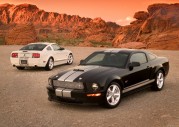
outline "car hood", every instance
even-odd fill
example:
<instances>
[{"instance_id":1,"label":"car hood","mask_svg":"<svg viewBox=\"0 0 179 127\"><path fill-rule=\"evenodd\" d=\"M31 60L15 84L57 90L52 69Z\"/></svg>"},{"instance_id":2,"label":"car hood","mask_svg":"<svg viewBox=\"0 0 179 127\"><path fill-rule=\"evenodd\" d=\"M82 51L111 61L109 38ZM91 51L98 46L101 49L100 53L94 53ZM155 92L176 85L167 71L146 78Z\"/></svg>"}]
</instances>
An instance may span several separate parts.
<instances>
[{"instance_id":1,"label":"car hood","mask_svg":"<svg viewBox=\"0 0 179 127\"><path fill-rule=\"evenodd\" d=\"M118 76L124 72L124 69L122 69L114 67L95 66L80 66L82 65L78 66L68 71L63 72L56 75L55 78L56 79L60 81L77 82L97 82L101 79L106 79L112 75L116 75L117 74Z\"/></svg>"}]
</instances>

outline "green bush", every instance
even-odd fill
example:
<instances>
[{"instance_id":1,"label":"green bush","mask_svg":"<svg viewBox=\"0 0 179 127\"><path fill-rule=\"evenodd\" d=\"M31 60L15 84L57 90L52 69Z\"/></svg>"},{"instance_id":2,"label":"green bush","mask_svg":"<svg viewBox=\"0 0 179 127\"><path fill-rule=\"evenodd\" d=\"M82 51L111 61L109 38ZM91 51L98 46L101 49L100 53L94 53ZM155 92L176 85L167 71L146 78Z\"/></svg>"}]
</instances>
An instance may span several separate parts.
<instances>
[{"instance_id":1,"label":"green bush","mask_svg":"<svg viewBox=\"0 0 179 127\"><path fill-rule=\"evenodd\" d=\"M3 37L0 37L0 45L4 45L5 43L5 41Z\"/></svg>"},{"instance_id":2,"label":"green bush","mask_svg":"<svg viewBox=\"0 0 179 127\"><path fill-rule=\"evenodd\" d=\"M93 47L112 47L112 43L110 42L100 42L94 41L90 41L90 43L91 43Z\"/></svg>"},{"instance_id":3,"label":"green bush","mask_svg":"<svg viewBox=\"0 0 179 127\"><path fill-rule=\"evenodd\" d=\"M57 40L56 38L56 43L60 44L58 45L69 46L76 46L80 43L84 41L84 39L80 38L74 39L70 39L62 38L58 38Z\"/></svg>"}]
</instances>

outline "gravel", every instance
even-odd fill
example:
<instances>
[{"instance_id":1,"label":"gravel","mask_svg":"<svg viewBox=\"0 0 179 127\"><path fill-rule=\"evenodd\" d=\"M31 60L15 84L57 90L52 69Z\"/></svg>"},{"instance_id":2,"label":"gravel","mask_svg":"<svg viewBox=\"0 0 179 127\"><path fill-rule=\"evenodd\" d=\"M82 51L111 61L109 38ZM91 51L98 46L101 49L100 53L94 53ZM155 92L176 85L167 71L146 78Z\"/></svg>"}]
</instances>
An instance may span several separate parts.
<instances>
[{"instance_id":1,"label":"gravel","mask_svg":"<svg viewBox=\"0 0 179 127\"><path fill-rule=\"evenodd\" d=\"M47 99L47 93L46 89L47 83L47 79L52 75L64 70L78 65L80 60L84 58L94 51L103 49L102 48L82 47L65 47L71 50L74 54L75 60L73 65L61 65L56 67L51 71L46 71L42 68L36 68L24 70L20 71L13 67L12 66L9 59L11 52L20 48L22 46L0 46L0 117L0 127L69 127L116 127L118 126L123 127L141 127L153 127L151 126L160 127L178 127L179 125L179 55L179 51L171 51L153 50L152 52L160 56L164 56L169 58L170 64L170 71L165 83L165 86L163 90L159 92L155 92L148 89L127 96L122 99L122 101L118 107L114 109L106 109L99 106L95 104L73 104L61 103L49 102Z\"/></svg>"}]
</instances>

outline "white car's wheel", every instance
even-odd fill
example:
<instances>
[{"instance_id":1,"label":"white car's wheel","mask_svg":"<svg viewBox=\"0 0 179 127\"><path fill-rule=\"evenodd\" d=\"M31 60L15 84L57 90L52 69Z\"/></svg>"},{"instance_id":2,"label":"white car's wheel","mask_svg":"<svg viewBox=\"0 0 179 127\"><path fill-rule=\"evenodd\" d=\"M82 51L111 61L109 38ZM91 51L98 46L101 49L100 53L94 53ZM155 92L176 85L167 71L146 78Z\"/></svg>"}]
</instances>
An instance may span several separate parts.
<instances>
[{"instance_id":1,"label":"white car's wheel","mask_svg":"<svg viewBox=\"0 0 179 127\"><path fill-rule=\"evenodd\" d=\"M110 108L114 108L119 105L119 104L121 100L121 88L119 84L115 82L111 83L107 89L105 97L105 103L106 107Z\"/></svg>"},{"instance_id":2,"label":"white car's wheel","mask_svg":"<svg viewBox=\"0 0 179 127\"><path fill-rule=\"evenodd\" d=\"M69 54L67 62L68 66L69 65L73 63L73 59L74 59L72 54Z\"/></svg>"},{"instance_id":3,"label":"white car's wheel","mask_svg":"<svg viewBox=\"0 0 179 127\"><path fill-rule=\"evenodd\" d=\"M163 71L159 70L156 75L155 80L155 81L152 87L154 89L152 90L157 90L158 91L162 90L162 89L164 86L164 82L165 80Z\"/></svg>"},{"instance_id":4,"label":"white car's wheel","mask_svg":"<svg viewBox=\"0 0 179 127\"><path fill-rule=\"evenodd\" d=\"M24 70L26 68L24 67L15 67L19 70Z\"/></svg>"},{"instance_id":5,"label":"white car's wheel","mask_svg":"<svg viewBox=\"0 0 179 127\"><path fill-rule=\"evenodd\" d=\"M54 62L53 58L49 58L49 59L45 68L47 70L52 70L54 66Z\"/></svg>"}]
</instances>

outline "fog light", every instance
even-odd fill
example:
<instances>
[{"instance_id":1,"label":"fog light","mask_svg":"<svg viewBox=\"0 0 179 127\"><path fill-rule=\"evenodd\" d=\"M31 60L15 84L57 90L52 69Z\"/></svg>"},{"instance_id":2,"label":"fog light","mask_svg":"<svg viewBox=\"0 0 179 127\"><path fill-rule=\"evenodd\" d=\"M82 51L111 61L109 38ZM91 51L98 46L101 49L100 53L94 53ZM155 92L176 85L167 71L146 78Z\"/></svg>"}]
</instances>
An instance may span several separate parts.
<instances>
[{"instance_id":1,"label":"fog light","mask_svg":"<svg viewBox=\"0 0 179 127\"><path fill-rule=\"evenodd\" d=\"M97 90L99 86L97 85L99 84L93 83L92 85L92 89L95 90Z\"/></svg>"}]
</instances>

